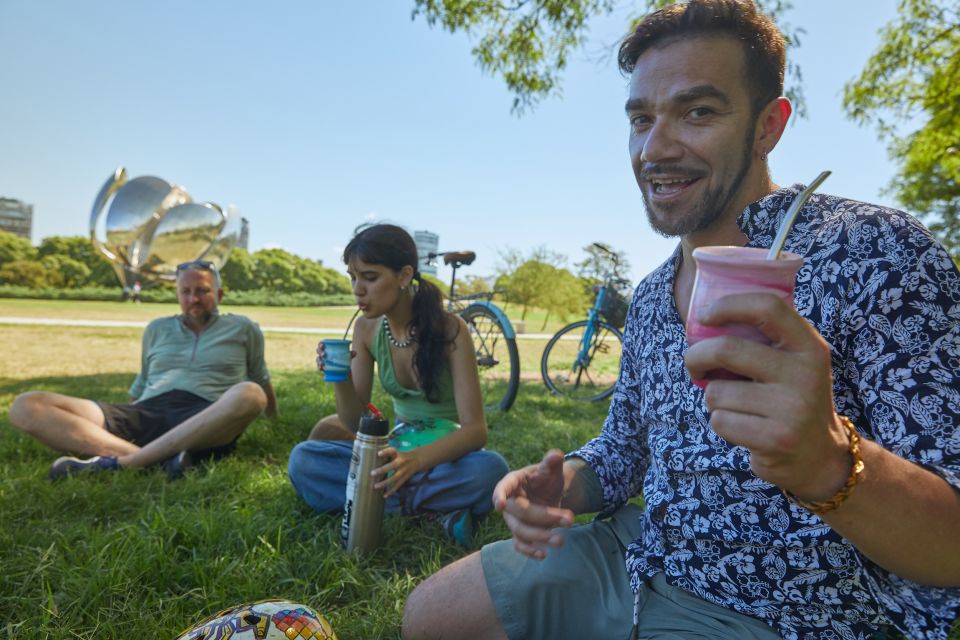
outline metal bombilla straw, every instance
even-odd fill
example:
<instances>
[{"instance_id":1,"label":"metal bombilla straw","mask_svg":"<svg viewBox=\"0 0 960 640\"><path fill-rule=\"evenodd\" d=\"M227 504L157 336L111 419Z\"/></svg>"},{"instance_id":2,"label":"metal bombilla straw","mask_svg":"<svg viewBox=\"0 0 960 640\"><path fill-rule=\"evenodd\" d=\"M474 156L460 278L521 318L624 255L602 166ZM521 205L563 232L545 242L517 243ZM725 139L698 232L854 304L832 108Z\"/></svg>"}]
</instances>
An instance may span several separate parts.
<instances>
[{"instance_id":1,"label":"metal bombilla straw","mask_svg":"<svg viewBox=\"0 0 960 640\"><path fill-rule=\"evenodd\" d=\"M348 339L348 336L353 323L358 315L359 315L360 311L358 308L357 310L351 318L348 324L343 337L344 340Z\"/></svg>"},{"instance_id":2,"label":"metal bombilla straw","mask_svg":"<svg viewBox=\"0 0 960 640\"><path fill-rule=\"evenodd\" d=\"M766 257L767 260L777 260L786 240L786 237L794 222L799 212L806 202L816 189L832 172L828 170L822 172L802 191L798 195L791 205L779 228L776 236L772 244Z\"/></svg>"}]
</instances>

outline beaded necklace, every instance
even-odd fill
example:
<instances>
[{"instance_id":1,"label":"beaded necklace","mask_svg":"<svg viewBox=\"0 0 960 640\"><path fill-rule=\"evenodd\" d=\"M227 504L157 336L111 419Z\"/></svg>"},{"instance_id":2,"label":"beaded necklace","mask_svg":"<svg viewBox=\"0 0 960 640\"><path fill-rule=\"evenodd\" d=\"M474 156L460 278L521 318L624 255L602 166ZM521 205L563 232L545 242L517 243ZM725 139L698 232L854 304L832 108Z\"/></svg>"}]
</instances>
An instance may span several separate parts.
<instances>
[{"instance_id":1,"label":"beaded necklace","mask_svg":"<svg viewBox=\"0 0 960 640\"><path fill-rule=\"evenodd\" d=\"M388 341L395 347L400 349L409 347L413 341L414 333L411 326L409 338L403 341L397 340L392 334L389 323L385 315L382 322Z\"/></svg>"}]
</instances>

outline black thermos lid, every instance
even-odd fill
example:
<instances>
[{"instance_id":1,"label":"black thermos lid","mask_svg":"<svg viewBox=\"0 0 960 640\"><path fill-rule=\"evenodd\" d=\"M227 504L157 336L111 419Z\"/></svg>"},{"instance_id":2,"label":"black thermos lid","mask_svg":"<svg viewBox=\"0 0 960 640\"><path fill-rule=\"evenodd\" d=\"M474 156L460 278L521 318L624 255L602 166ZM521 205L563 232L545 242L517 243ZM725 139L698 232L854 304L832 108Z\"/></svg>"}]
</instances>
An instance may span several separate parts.
<instances>
[{"instance_id":1,"label":"black thermos lid","mask_svg":"<svg viewBox=\"0 0 960 640\"><path fill-rule=\"evenodd\" d=\"M372 416L364 416L360 418L359 433L370 436L380 437L388 435L389 431L389 427L388 423L385 419Z\"/></svg>"}]
</instances>

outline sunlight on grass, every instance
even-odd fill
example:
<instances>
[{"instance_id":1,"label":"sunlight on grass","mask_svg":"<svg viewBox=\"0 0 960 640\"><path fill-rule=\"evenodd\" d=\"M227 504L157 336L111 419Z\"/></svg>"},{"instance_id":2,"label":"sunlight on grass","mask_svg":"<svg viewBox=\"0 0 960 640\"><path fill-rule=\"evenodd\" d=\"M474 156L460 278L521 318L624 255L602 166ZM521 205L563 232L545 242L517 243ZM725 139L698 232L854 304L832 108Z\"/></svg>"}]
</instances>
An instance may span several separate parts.
<instances>
[{"instance_id":1,"label":"sunlight on grass","mask_svg":"<svg viewBox=\"0 0 960 640\"><path fill-rule=\"evenodd\" d=\"M10 428L6 412L16 394L35 388L122 402L139 363L139 329L0 326L0 337L10 346L0 364L0 568L0 637L12 640L43 638L166 640L197 620L230 605L271 596L307 603L328 617L341 639L398 638L405 597L418 582L466 552L445 539L437 528L413 518L386 518L382 547L365 559L345 554L339 547L339 516L314 514L295 494L285 475L289 450L306 436L317 419L336 410L332 390L315 371L312 355L317 336L267 333L267 353L278 395L280 418L257 420L240 439L235 455L189 473L184 480L171 482L159 471L127 472L50 483L45 474L56 454ZM536 376L528 375L539 364L539 353L527 343L520 351L529 364L515 406L509 413L490 416L489 448L501 452L513 468L537 462L548 447L572 450L599 432L608 404L571 401L549 394ZM508 537L502 519L493 515L479 524L478 544ZM377 388L373 401L389 411L389 399Z\"/></svg>"},{"instance_id":2,"label":"sunlight on grass","mask_svg":"<svg viewBox=\"0 0 960 640\"><path fill-rule=\"evenodd\" d=\"M8 427L7 409L18 392L39 388L80 396L122 402L139 365L140 329L0 325L2 340L15 346L0 366L0 567L0 636L14 640L42 637L90 639L171 638L195 620L233 604L272 596L306 602L328 617L341 638L397 638L406 594L422 579L466 552L446 540L436 527L410 518L387 518L383 546L367 559L347 555L339 549L339 516L315 514L297 498L285 475L289 450L306 435L319 417L336 411L332 392L316 371L313 359L317 336L267 333L267 359L273 371L281 414L277 420L259 419L241 437L236 454L172 483L155 470L49 482L45 475L56 454ZM500 451L514 467L537 462L547 447L573 448L599 431L606 405L576 404L549 395L538 381L523 384L512 412L492 417L488 448ZM491 516L478 527L479 544L507 537L501 518ZM374 401L389 410L390 400L377 388Z\"/></svg>"}]
</instances>

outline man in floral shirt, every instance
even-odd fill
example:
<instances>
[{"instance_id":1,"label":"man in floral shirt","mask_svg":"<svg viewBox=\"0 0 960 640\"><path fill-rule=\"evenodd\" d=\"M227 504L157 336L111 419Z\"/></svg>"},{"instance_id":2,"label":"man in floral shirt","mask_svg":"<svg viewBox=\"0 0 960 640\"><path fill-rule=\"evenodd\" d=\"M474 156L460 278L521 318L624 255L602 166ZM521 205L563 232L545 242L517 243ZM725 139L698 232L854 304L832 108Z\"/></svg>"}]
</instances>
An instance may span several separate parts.
<instances>
[{"instance_id":1,"label":"man in floral shirt","mask_svg":"<svg viewBox=\"0 0 960 640\"><path fill-rule=\"evenodd\" d=\"M692 249L708 245L769 246L787 210L803 186L780 188L770 178L765 158L778 142L792 110L783 93L783 36L746 0L695 0L650 14L622 44L619 64L631 77L627 111L633 167L652 227L681 241L673 256L638 285L629 313L620 376L601 435L565 457L548 451L541 463L511 473L498 485L493 498L514 536L448 566L414 590L407 603L403 630L408 638L708 638L869 639L899 631L911 638L946 638L960 606L960 276L942 247L914 219L901 212L831 196L813 195L787 238L786 249L805 257L796 281L795 310L772 294L752 294L723 297L706 311L705 324L750 323L770 339L770 346L726 336L688 346L684 326L696 272ZM703 391L691 382L716 369L728 369L745 380L712 380ZM574 514L600 512L594 523L572 527ZM642 494L644 509L627 503Z\"/></svg>"}]
</instances>

